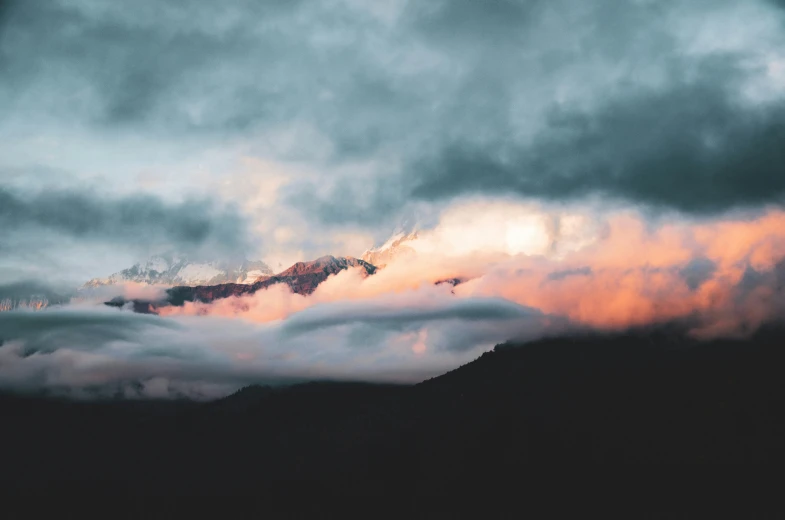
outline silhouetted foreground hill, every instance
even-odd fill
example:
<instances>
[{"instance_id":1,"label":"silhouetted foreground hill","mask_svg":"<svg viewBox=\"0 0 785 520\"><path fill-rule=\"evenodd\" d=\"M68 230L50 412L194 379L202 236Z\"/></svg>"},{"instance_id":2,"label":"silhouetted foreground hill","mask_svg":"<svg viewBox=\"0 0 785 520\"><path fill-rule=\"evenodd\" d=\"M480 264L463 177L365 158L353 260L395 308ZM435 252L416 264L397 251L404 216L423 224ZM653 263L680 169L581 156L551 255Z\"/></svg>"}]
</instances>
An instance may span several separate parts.
<instances>
[{"instance_id":1,"label":"silhouetted foreground hill","mask_svg":"<svg viewBox=\"0 0 785 520\"><path fill-rule=\"evenodd\" d=\"M767 498L778 496L785 472L785 332L771 328L746 341L693 342L673 333L645 333L552 339L521 346L501 346L459 369L412 387L347 383L313 383L283 388L249 387L225 399L203 404L188 402L104 402L82 403L3 396L0 402L3 489L48 493L54 490L81 490L92 495L111 492L180 494L245 492L261 496L349 496L370 494L402 500L417 496L456 496L489 492L522 500L549 489L569 501L588 496L663 501L678 495L715 501L743 490Z\"/></svg>"}]
</instances>

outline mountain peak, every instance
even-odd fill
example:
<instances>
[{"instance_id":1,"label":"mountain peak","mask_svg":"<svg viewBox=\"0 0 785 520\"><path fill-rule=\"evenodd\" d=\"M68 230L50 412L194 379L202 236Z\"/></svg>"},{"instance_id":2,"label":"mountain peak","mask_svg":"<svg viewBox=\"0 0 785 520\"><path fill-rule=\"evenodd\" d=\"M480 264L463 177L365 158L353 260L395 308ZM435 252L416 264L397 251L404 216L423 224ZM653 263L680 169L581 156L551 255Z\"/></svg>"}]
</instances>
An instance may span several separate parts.
<instances>
[{"instance_id":1,"label":"mountain peak","mask_svg":"<svg viewBox=\"0 0 785 520\"><path fill-rule=\"evenodd\" d=\"M251 284L257 281L261 277L273 274L271 269L263 262L259 261L239 260L234 262L218 261L199 261L191 260L184 256L173 254L153 255L144 262L139 262L130 267L103 279L93 279L84 284L84 287L94 287L132 282L150 285L191 286L226 283Z\"/></svg>"},{"instance_id":2,"label":"mountain peak","mask_svg":"<svg viewBox=\"0 0 785 520\"><path fill-rule=\"evenodd\" d=\"M373 248L366 251L362 256L362 260L379 268L383 268L392 260L408 256L414 254L415 250L411 247L411 243L417 240L419 236L418 230L416 228L409 232L398 231L393 234L385 243L377 248Z\"/></svg>"},{"instance_id":3,"label":"mountain peak","mask_svg":"<svg viewBox=\"0 0 785 520\"><path fill-rule=\"evenodd\" d=\"M309 295L324 281L330 276L351 268L360 268L363 276L373 275L377 268L365 261L350 257L336 257L328 255L309 262L298 262L278 274L262 276L250 284L224 283L195 286L180 285L166 290L166 299L160 301L140 300L132 300L134 312L155 313L158 307L173 305L180 306L187 302L197 301L207 303L218 299L251 294L276 284L286 284L294 294ZM121 307L129 302L121 296L105 303L110 306Z\"/></svg>"},{"instance_id":4,"label":"mountain peak","mask_svg":"<svg viewBox=\"0 0 785 520\"><path fill-rule=\"evenodd\" d=\"M334 274L350 267L361 267L365 269L366 274L373 274L377 268L366 261L351 257L337 257L330 255L325 255L312 261L304 262L298 262L287 269L277 274L276 277L298 276L316 273Z\"/></svg>"}]
</instances>

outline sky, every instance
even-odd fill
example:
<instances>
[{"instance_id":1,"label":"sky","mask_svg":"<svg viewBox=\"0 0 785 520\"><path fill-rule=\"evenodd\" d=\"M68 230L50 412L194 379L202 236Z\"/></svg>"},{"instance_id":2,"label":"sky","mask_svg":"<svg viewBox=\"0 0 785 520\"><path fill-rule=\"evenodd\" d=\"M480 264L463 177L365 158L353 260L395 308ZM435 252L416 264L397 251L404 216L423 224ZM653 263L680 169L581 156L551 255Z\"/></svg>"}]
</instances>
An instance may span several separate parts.
<instances>
[{"instance_id":1,"label":"sky","mask_svg":"<svg viewBox=\"0 0 785 520\"><path fill-rule=\"evenodd\" d=\"M67 290L92 278L106 276L158 252L265 260L274 270L327 254L358 257L399 229L420 230L413 253L365 280L343 272L307 298L274 288L239 302L232 299L204 308L183 308L163 317L145 317L80 302L31 314L5 313L0 318L0 386L19 388L106 388L134 395L216 395L258 378L329 376L414 381L466 362L498 341L536 337L577 327L620 328L689 317L698 336L740 335L782 315L785 260L785 6L781 0L453 0L426 2L399 0L250 1L138 0L133 7L104 0L0 1L0 295ZM470 280L452 289L431 284L448 275Z\"/></svg>"}]
</instances>

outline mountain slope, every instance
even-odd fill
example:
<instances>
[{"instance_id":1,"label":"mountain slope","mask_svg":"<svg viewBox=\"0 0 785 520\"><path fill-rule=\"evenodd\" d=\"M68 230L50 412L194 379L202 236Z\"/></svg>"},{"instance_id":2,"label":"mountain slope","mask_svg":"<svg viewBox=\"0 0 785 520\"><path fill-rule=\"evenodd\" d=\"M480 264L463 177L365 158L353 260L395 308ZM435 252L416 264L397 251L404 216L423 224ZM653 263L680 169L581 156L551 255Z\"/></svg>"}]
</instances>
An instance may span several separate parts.
<instances>
[{"instance_id":1,"label":"mountain slope","mask_svg":"<svg viewBox=\"0 0 785 520\"><path fill-rule=\"evenodd\" d=\"M299 262L285 270L275 275L261 277L251 284L238 284L232 283L198 286L179 286L168 289L166 299L161 301L132 300L134 311L139 312L156 312L156 308L171 305L180 306L187 302L197 301L207 303L224 298L252 294L258 291L280 283L286 284L296 294L307 295L312 293L316 287L330 276L350 268L359 268L365 276L372 275L376 272L376 267L362 260L348 257L342 257L324 256L313 261L307 262ZM112 306L122 306L129 302L122 298L116 298L106 304Z\"/></svg>"}]
</instances>

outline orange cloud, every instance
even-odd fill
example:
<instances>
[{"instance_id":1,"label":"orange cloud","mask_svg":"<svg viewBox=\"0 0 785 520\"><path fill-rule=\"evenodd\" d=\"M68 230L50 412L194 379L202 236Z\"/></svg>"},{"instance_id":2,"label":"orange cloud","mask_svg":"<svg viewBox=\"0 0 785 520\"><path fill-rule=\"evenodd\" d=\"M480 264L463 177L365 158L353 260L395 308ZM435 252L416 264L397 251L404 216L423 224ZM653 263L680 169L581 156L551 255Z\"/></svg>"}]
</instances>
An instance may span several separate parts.
<instances>
[{"instance_id":1,"label":"orange cloud","mask_svg":"<svg viewBox=\"0 0 785 520\"><path fill-rule=\"evenodd\" d=\"M455 229L439 229L423 234L415 248L420 252L394 259L374 276L364 277L359 271L349 270L330 277L308 297L292 294L283 284L250 295L219 300L210 304L188 303L184 306L162 309L162 314L206 314L237 317L258 322L281 320L312 305L344 300L383 300L388 295L406 292L423 299L431 298L433 284L440 280L455 278L470 279L452 290L456 298L483 296L502 297L522 305L538 308L546 313L566 317L578 324L602 328L623 328L693 316L701 320L696 335L709 336L745 333L778 316L782 309L783 287L775 288L777 263L785 257L785 212L773 210L755 219L734 218L697 222L666 222L653 227L635 212L621 212L604 218L604 234L590 237L581 247L568 250L557 258L546 254L530 255L465 247L460 255L454 248L447 252L427 242L429 236L438 237L437 245L443 245L445 236L461 236ZM686 270L696 259L701 261L697 282L688 282ZM745 274L751 270L759 277L752 287L745 287ZM424 350L426 336L417 339L415 352Z\"/></svg>"}]
</instances>

